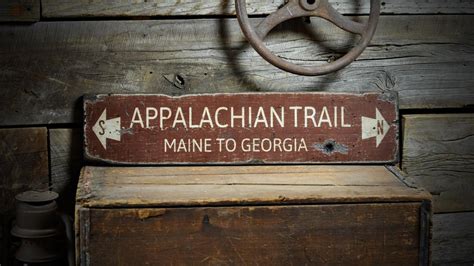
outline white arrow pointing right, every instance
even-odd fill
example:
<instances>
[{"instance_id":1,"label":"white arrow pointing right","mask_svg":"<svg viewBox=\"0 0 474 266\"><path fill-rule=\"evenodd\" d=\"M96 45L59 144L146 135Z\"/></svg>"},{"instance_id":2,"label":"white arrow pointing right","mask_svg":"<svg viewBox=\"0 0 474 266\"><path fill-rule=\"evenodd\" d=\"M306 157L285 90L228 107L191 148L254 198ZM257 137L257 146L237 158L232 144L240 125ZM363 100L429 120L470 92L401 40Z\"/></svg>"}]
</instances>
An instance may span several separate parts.
<instances>
[{"instance_id":1,"label":"white arrow pointing right","mask_svg":"<svg viewBox=\"0 0 474 266\"><path fill-rule=\"evenodd\" d=\"M362 139L366 139L374 137L376 138L376 147L378 147L380 143L381 143L388 131L389 131L390 127L389 125L380 112L376 107L376 117L375 119L367 117L362 116Z\"/></svg>"},{"instance_id":2,"label":"white arrow pointing right","mask_svg":"<svg viewBox=\"0 0 474 266\"><path fill-rule=\"evenodd\" d=\"M121 135L120 131L121 127L121 121L120 117L115 118L107 120L106 108L103 112L95 124L92 128L93 131L102 145L105 150L106 148L106 142L107 138L119 141L121 140Z\"/></svg>"}]
</instances>

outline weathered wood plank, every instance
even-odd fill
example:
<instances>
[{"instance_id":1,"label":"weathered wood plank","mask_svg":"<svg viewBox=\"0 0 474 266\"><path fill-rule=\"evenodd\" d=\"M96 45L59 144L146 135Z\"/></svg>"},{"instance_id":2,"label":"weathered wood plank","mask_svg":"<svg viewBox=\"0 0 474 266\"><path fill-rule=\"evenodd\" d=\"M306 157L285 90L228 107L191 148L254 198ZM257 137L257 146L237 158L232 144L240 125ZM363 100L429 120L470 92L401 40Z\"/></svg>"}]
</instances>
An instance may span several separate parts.
<instances>
[{"instance_id":1,"label":"weathered wood plank","mask_svg":"<svg viewBox=\"0 0 474 266\"><path fill-rule=\"evenodd\" d=\"M87 160L117 164L242 164L246 163L271 164L320 163L392 163L398 160L398 140L399 126L397 94L391 93L366 93L362 94L332 93L243 93L239 94L213 94L172 97L160 94L136 95L95 95L84 99L84 155ZM375 116L383 118L380 137L375 131L370 137L365 135L376 127L368 121L375 121ZM155 119L148 115L149 108L155 108L156 114ZM314 111L313 123L308 112L311 107ZM187 118L180 122L176 118L180 114ZM144 123L135 123L138 116L143 118ZM241 114L241 119L235 119L234 114ZM301 111L290 110L298 105Z\"/></svg>"},{"instance_id":2,"label":"weathered wood plank","mask_svg":"<svg viewBox=\"0 0 474 266\"><path fill-rule=\"evenodd\" d=\"M196 1L191 0L181 1L165 1L159 0L137 1L119 0L109 1L97 0L93 1L85 0L42 0L42 16L50 18L72 17L125 16L173 16L196 15L231 15L235 14L234 1L220 0ZM413 0L401 0L397 1L382 1L381 8L381 12L387 14L437 14L441 13L448 14L465 14L474 13L474 4L472 1L460 0L452 0L448 1L438 0L433 1ZM344 14L368 14L370 7L370 1L337 0L331 2L338 11ZM279 7L284 4L284 0L267 0L263 1L255 0L247 0L247 7L249 14L267 14L274 11Z\"/></svg>"},{"instance_id":3,"label":"weathered wood plank","mask_svg":"<svg viewBox=\"0 0 474 266\"><path fill-rule=\"evenodd\" d=\"M0 219L2 234L1 240L2 254L0 264L7 265L9 258L12 254L10 246L10 229L14 213L15 199L15 195L21 192L32 189L44 190L48 188L49 183L47 133L46 128L19 128L15 129L0 129Z\"/></svg>"},{"instance_id":4,"label":"weathered wood plank","mask_svg":"<svg viewBox=\"0 0 474 266\"><path fill-rule=\"evenodd\" d=\"M309 180L307 173L299 174L298 167L287 166L290 172L274 173L267 176L271 168L258 166L251 167L255 173L248 172L249 166L240 166L241 170L233 169L240 172L235 179L233 174L224 176L218 172L202 177L208 168L210 172L227 167L216 168L212 166L204 167L178 167L176 171L183 171L183 173L175 173L178 177L176 181L170 180L170 176L158 174L160 171L169 172L166 168L118 168L85 166L82 171L78 187L77 201L86 207L121 206L206 206L213 205L220 206L240 204L292 204L301 203L306 204L378 201L376 202L392 202L429 200L431 196L426 192L405 186L387 169L383 166L372 167L356 166L310 166L314 181ZM280 181L284 178L301 180L294 183ZM355 171L360 173L356 176L364 178L350 178ZM256 178L248 184L245 180ZM387 182L387 179L394 180L398 182ZM236 179L241 180L233 183Z\"/></svg>"},{"instance_id":5,"label":"weathered wood plank","mask_svg":"<svg viewBox=\"0 0 474 266\"><path fill-rule=\"evenodd\" d=\"M401 187L379 186L331 186L305 185L301 186L295 185L242 185L179 185L167 186L148 184L129 184L125 187L120 185L111 185L107 188L100 183L96 183L94 189L101 189L92 195L82 191L78 199L86 207L119 207L125 205L136 207L145 205L158 206L223 206L231 204L245 205L278 204L302 204L333 203L337 202L344 203L357 203L375 199L379 202L396 202L419 201L429 198L429 194L418 190L411 190Z\"/></svg>"},{"instance_id":6,"label":"weathered wood plank","mask_svg":"<svg viewBox=\"0 0 474 266\"><path fill-rule=\"evenodd\" d=\"M266 166L262 165L236 166L192 166L186 167L182 166L148 167L88 167L85 174L90 174L94 181L104 186L115 184L120 184L124 186L137 182L141 184L178 185L194 185L198 184L205 185L264 185L289 185L352 186L363 186L369 184L373 186L393 186L404 187L403 183L384 167L367 165L359 166L354 165L348 166L338 165L335 170L334 166L316 165Z\"/></svg>"},{"instance_id":7,"label":"weathered wood plank","mask_svg":"<svg viewBox=\"0 0 474 266\"><path fill-rule=\"evenodd\" d=\"M0 22L35 22L40 20L40 0L2 0L0 3Z\"/></svg>"},{"instance_id":8,"label":"weathered wood plank","mask_svg":"<svg viewBox=\"0 0 474 266\"><path fill-rule=\"evenodd\" d=\"M434 212L473 211L474 209L474 114L440 114L438 115L404 115L404 136L402 168L423 187L430 191L434 198Z\"/></svg>"},{"instance_id":9,"label":"weathered wood plank","mask_svg":"<svg viewBox=\"0 0 474 266\"><path fill-rule=\"evenodd\" d=\"M465 212L463 213L435 214L433 217L433 238L432 243L433 265L474 265L474 212Z\"/></svg>"},{"instance_id":10,"label":"weathered wood plank","mask_svg":"<svg viewBox=\"0 0 474 266\"><path fill-rule=\"evenodd\" d=\"M81 96L86 93L117 93L150 92L176 95L194 93L253 91L343 91L354 92L392 90L400 92L400 108L460 107L474 103L474 55L472 27L474 16L388 16L382 18L372 45L363 53L359 60L341 71L322 77L302 77L283 72L268 64L245 41L236 20L232 19L143 21L43 22L28 26L0 26L0 114L0 125L59 123L81 123ZM315 65L338 55L338 51L347 49L350 36L320 20L315 20L310 24L300 25L298 20L278 29L268 42L269 47L280 55L304 64ZM317 46L313 39L320 41L323 47ZM295 26L299 32L291 31Z\"/></svg>"},{"instance_id":11,"label":"weathered wood plank","mask_svg":"<svg viewBox=\"0 0 474 266\"><path fill-rule=\"evenodd\" d=\"M76 232L81 232L79 257L82 265L148 265L158 261L162 264L178 265L199 263L204 264L221 264L316 265L417 265L419 260L419 219L420 203L402 203L396 204L313 205L309 206L279 206L204 208L189 208L87 209L80 211L81 223L76 228ZM110 250L114 250L114 255L110 256Z\"/></svg>"},{"instance_id":12,"label":"weathered wood plank","mask_svg":"<svg viewBox=\"0 0 474 266\"><path fill-rule=\"evenodd\" d=\"M74 202L78 179L83 159L82 142L82 130L78 129L66 129L49 129L50 155L51 185L53 190L59 193L60 197L59 201L60 207L70 213L73 212L75 203Z\"/></svg>"},{"instance_id":13,"label":"weathered wood plank","mask_svg":"<svg viewBox=\"0 0 474 266\"><path fill-rule=\"evenodd\" d=\"M0 188L3 194L1 199L0 206L1 213L10 211L14 204L14 196L20 192L31 189L44 189L48 188L49 181L48 160L47 133L46 128L20 128L16 129L0 129Z\"/></svg>"}]
</instances>

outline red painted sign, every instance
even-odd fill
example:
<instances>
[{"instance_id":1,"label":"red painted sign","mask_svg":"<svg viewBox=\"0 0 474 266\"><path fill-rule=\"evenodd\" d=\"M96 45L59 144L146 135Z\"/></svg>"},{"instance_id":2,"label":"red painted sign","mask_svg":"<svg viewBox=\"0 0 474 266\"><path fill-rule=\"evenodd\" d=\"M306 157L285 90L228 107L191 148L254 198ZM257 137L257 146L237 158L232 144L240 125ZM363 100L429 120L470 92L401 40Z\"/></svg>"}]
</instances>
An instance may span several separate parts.
<instances>
[{"instance_id":1,"label":"red painted sign","mask_svg":"<svg viewBox=\"0 0 474 266\"><path fill-rule=\"evenodd\" d=\"M211 94L174 97L163 95L100 95L84 98L85 118L85 153L87 159L124 164L177 164L274 163L391 163L397 161L398 147L398 120L397 97L391 93L374 93L358 94L336 93L250 93L246 94Z\"/></svg>"}]
</instances>

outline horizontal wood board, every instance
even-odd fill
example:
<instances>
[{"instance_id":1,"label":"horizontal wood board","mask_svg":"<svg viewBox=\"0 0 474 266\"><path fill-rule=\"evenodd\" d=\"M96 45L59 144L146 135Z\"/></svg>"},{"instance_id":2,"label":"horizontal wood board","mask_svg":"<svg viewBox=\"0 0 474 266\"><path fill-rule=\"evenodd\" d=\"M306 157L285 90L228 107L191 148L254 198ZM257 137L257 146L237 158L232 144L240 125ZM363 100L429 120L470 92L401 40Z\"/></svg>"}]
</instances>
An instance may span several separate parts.
<instances>
[{"instance_id":1,"label":"horizontal wood board","mask_svg":"<svg viewBox=\"0 0 474 266\"><path fill-rule=\"evenodd\" d=\"M94 17L141 16L175 16L198 15L231 15L235 14L234 0L219 0L197 1L190 0L180 1L165 1L159 0L137 1L120 0L106 1L70 0L42 0L42 16L49 18ZM437 14L441 13L446 14L470 14L474 13L474 4L472 1L460 0L452 0L448 1L438 0L431 1L417 0L401 0L397 1L382 1L381 6L381 10L382 14ZM370 7L370 1L366 0L357 1L349 0L335 0L330 2L337 10L343 14L368 14ZM285 3L284 0L247 0L247 9L249 14L254 15L268 14L276 10Z\"/></svg>"},{"instance_id":2,"label":"horizontal wood board","mask_svg":"<svg viewBox=\"0 0 474 266\"><path fill-rule=\"evenodd\" d=\"M305 206L228 207L218 208L190 208L94 209L78 208L78 214L81 222L75 232L81 232L79 243L80 250L79 263L86 265L111 265L152 264L157 261L164 264L200 263L205 264L261 264L282 265L327 264L374 265L397 264L416 265L419 260L419 219L420 203L392 204L321 205ZM110 250L114 250L114 255L110 255Z\"/></svg>"},{"instance_id":3,"label":"horizontal wood board","mask_svg":"<svg viewBox=\"0 0 474 266\"><path fill-rule=\"evenodd\" d=\"M162 167L149 168L143 167L127 168L99 167L87 166L83 168L79 183L77 200L82 206L89 207L150 206L208 206L278 204L302 204L356 202L385 202L418 201L430 199L429 194L421 190L408 187L382 166L375 167L353 166L310 166L301 172L301 168L291 166L283 167L244 166L234 167L223 166L216 168L211 166L205 167L179 167L183 172L177 173ZM116 171L123 171L127 174L116 174ZM282 181L283 179L294 180L295 182ZM280 175L276 174L275 170L280 170ZM166 174L169 170L172 174ZM177 176L176 180L171 176Z\"/></svg>"},{"instance_id":4,"label":"horizontal wood board","mask_svg":"<svg viewBox=\"0 0 474 266\"><path fill-rule=\"evenodd\" d=\"M2 0L0 3L0 22L35 22L40 20L40 0Z\"/></svg>"},{"instance_id":5,"label":"horizontal wood board","mask_svg":"<svg viewBox=\"0 0 474 266\"><path fill-rule=\"evenodd\" d=\"M285 163L289 164L302 163L392 163L398 160L398 142L399 124L397 95L388 93L367 93L363 94L331 93L241 93L237 94L212 94L172 97L157 94L141 95L110 94L89 96L84 99L84 153L87 159L115 164L269 164Z\"/></svg>"},{"instance_id":6,"label":"horizontal wood board","mask_svg":"<svg viewBox=\"0 0 474 266\"><path fill-rule=\"evenodd\" d=\"M436 214L433 217L433 238L432 243L433 265L470 265L474 264L474 212L460 212L458 213Z\"/></svg>"},{"instance_id":7,"label":"horizontal wood board","mask_svg":"<svg viewBox=\"0 0 474 266\"><path fill-rule=\"evenodd\" d=\"M310 165L300 166L296 165L292 166L210 166L174 167L170 166L158 167L95 167L89 166L85 168L83 174L89 175L94 178L94 182L106 184L110 183L121 184L129 184L137 182L141 184L173 185L200 184L223 184L253 184L257 185L261 184L312 185L359 185L370 184L380 186L395 186L404 187L403 183L394 177L392 173L382 166L320 166Z\"/></svg>"},{"instance_id":8,"label":"horizontal wood board","mask_svg":"<svg viewBox=\"0 0 474 266\"><path fill-rule=\"evenodd\" d=\"M335 91L357 92L394 90L399 92L401 108L437 108L470 106L474 101L474 67L472 26L474 19L470 16L382 16L373 42L355 63L336 73L320 77L302 77L283 72L268 64L246 42L235 19L199 19L144 21L92 21L42 22L31 25L0 25L0 87L0 125L20 125L62 123L81 123L81 96L88 93L161 93L173 95L196 93L265 91ZM280 56L292 59L301 64L314 65L325 62L347 50L351 42L350 36L324 21L313 19L310 25L299 20L287 23L270 36L267 45Z\"/></svg>"},{"instance_id":9,"label":"horizontal wood board","mask_svg":"<svg viewBox=\"0 0 474 266\"><path fill-rule=\"evenodd\" d=\"M421 186L430 191L434 199L434 212L474 211L474 114L433 114L431 115L405 115L403 119L404 131L402 169Z\"/></svg>"}]
</instances>

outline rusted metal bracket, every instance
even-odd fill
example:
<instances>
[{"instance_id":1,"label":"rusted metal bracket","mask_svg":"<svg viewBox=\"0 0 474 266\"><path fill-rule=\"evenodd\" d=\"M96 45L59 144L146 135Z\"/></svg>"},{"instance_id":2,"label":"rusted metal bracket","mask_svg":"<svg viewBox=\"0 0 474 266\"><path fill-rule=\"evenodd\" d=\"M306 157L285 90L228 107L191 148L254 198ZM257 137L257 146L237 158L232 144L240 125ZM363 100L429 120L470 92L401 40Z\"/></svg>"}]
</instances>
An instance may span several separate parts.
<instances>
[{"instance_id":1,"label":"rusted metal bracket","mask_svg":"<svg viewBox=\"0 0 474 266\"><path fill-rule=\"evenodd\" d=\"M283 70L296 74L310 76L315 76L327 74L338 70L348 65L356 59L364 50L368 45L372 38L375 32L380 12L380 0L371 0L370 16L367 25L350 20L337 12L327 0L289 0L284 6L268 16L254 29L250 23L246 8L246 0L235 0L236 12L241 29L249 42L253 47L266 61ZM344 30L361 36L359 43L343 56L337 60L321 66L313 67L307 67L296 65L285 60L272 53L264 44L263 40L271 30L279 24L290 19L300 17L308 17L311 16L317 16L327 20Z\"/></svg>"}]
</instances>

